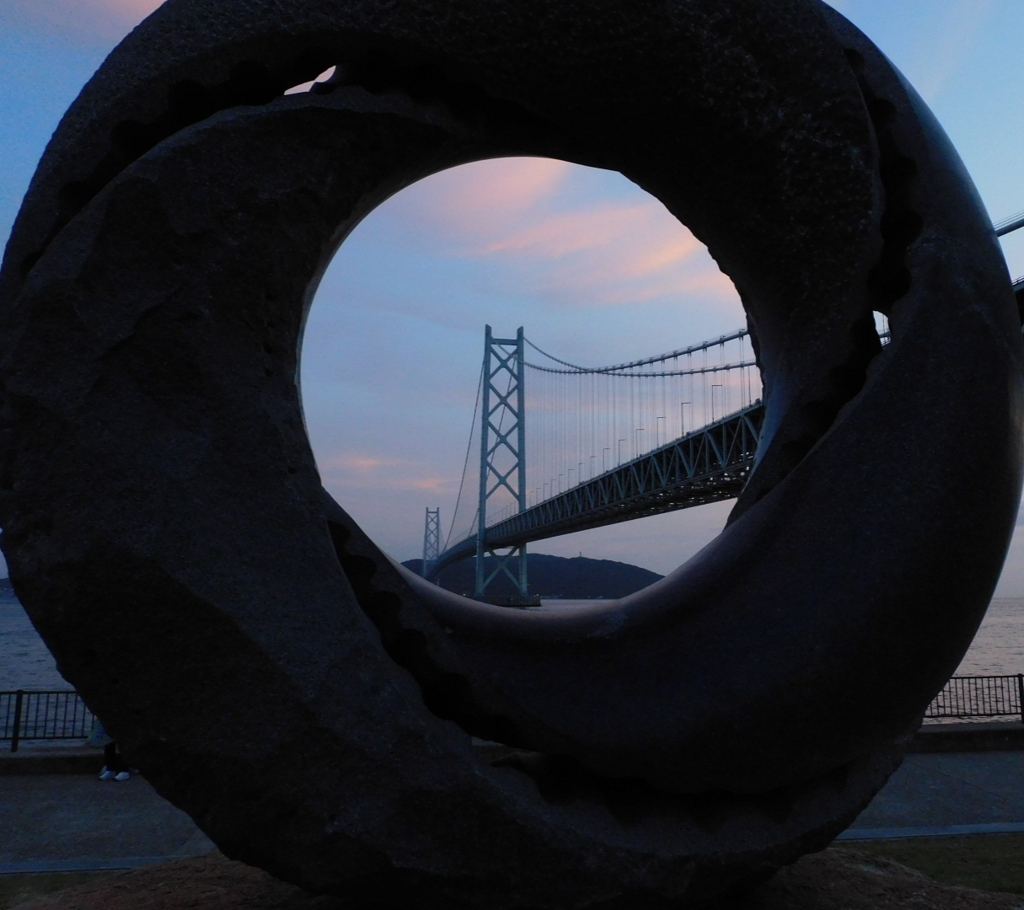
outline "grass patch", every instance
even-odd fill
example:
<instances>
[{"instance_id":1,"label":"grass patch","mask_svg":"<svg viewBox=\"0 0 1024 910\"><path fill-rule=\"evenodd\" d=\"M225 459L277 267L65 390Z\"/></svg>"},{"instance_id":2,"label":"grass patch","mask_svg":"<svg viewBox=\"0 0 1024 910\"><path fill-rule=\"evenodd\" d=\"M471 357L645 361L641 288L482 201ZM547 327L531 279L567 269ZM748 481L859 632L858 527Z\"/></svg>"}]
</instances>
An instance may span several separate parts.
<instances>
[{"instance_id":1,"label":"grass patch","mask_svg":"<svg viewBox=\"0 0 1024 910\"><path fill-rule=\"evenodd\" d=\"M940 837L921 837L840 844L846 849L866 854L884 857L915 869L944 884L959 885L984 890L1024 894L1024 834L987 834L983 835Z\"/></svg>"},{"instance_id":2,"label":"grass patch","mask_svg":"<svg viewBox=\"0 0 1024 910\"><path fill-rule=\"evenodd\" d=\"M113 874L108 871L92 872L42 873L0 875L0 910L8 910L28 900L68 888L74 887Z\"/></svg>"}]
</instances>

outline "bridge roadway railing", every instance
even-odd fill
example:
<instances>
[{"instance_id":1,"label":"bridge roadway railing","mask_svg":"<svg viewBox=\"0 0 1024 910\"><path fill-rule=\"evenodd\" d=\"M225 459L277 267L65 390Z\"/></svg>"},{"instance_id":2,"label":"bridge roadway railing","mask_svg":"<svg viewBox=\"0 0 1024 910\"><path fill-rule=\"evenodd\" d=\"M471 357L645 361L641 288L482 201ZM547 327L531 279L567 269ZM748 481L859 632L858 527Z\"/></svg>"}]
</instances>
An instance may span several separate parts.
<instances>
[{"instance_id":1,"label":"bridge roadway railing","mask_svg":"<svg viewBox=\"0 0 1024 910\"><path fill-rule=\"evenodd\" d=\"M486 546L504 548L574 532L736 497L741 491L754 458L763 419L763 405L761 401L677 439L486 528ZM448 549L434 564L433 573L476 554L476 537L470 537Z\"/></svg>"}]
</instances>

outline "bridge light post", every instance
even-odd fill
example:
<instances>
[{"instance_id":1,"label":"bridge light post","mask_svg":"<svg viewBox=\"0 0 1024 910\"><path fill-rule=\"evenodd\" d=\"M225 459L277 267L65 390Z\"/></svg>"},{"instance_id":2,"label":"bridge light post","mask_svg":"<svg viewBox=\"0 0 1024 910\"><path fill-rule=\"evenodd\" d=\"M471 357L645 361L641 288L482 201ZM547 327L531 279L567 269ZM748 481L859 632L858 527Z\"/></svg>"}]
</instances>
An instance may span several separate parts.
<instances>
[{"instance_id":1,"label":"bridge light post","mask_svg":"<svg viewBox=\"0 0 1024 910\"><path fill-rule=\"evenodd\" d=\"M602 454L602 472L607 472L606 455L610 451L610 447L604 447Z\"/></svg>"},{"instance_id":2,"label":"bridge light post","mask_svg":"<svg viewBox=\"0 0 1024 910\"><path fill-rule=\"evenodd\" d=\"M680 435L684 437L686 433L685 428L685 423L684 406L691 405L693 404L689 401L684 401L680 403L681 430Z\"/></svg>"},{"instance_id":3,"label":"bridge light post","mask_svg":"<svg viewBox=\"0 0 1024 910\"><path fill-rule=\"evenodd\" d=\"M639 457L640 453L640 446L639 435L645 432L645 428L641 427L635 429L634 435L635 447L635 453L634 457Z\"/></svg>"},{"instance_id":4,"label":"bridge light post","mask_svg":"<svg viewBox=\"0 0 1024 910\"><path fill-rule=\"evenodd\" d=\"M711 384L711 422L714 423L715 419L715 396L714 398L715 389L721 389L723 388L722 384Z\"/></svg>"}]
</instances>

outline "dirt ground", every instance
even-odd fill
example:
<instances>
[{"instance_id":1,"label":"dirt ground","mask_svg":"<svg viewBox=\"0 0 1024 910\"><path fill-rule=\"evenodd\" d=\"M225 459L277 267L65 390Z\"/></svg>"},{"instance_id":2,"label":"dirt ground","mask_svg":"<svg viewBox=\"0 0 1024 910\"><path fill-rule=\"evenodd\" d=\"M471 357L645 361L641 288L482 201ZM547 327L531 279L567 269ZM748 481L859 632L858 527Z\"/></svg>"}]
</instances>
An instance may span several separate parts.
<instances>
[{"instance_id":1,"label":"dirt ground","mask_svg":"<svg viewBox=\"0 0 1024 910\"><path fill-rule=\"evenodd\" d=\"M833 847L819 854L808 856L786 869L755 892L719 905L715 910L1024 910L1024 897L940 884L919 872L888 859L852 849ZM276 881L264 872L213 854L106 876L66 890L39 897L18 905L18 910L347 910L355 905L347 900L311 896L292 886Z\"/></svg>"}]
</instances>

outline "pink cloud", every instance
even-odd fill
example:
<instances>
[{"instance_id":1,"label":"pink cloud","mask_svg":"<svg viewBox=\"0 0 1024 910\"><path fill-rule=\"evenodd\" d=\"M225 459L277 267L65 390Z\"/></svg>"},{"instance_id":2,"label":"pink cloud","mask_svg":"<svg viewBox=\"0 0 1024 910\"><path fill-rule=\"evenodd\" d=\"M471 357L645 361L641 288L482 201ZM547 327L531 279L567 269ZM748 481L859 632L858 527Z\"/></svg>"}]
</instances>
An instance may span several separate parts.
<instances>
[{"instance_id":1,"label":"pink cloud","mask_svg":"<svg viewBox=\"0 0 1024 910\"><path fill-rule=\"evenodd\" d=\"M702 244L657 201L637 188L623 185L607 174L548 159L524 158L487 161L446 171L412 187L395 200L388 216L391 233L402 243L443 259L485 263L492 272L490 281L512 293L525 288L548 297L552 303L570 306L640 302L694 293L732 304L737 298L731 282L722 275ZM602 192L598 187L612 188L612 199Z\"/></svg>"},{"instance_id":2,"label":"pink cloud","mask_svg":"<svg viewBox=\"0 0 1024 910\"><path fill-rule=\"evenodd\" d=\"M601 304L605 305L641 303L666 298L680 298L696 294L712 298L719 302L733 304L738 298L731 281L722 273L699 242L694 250L687 245L684 253L679 252L680 244L667 244L663 249L649 252L624 244L616 249L591 251L562 264L559 268L543 271L534 276L535 286L569 305Z\"/></svg>"},{"instance_id":3,"label":"pink cloud","mask_svg":"<svg viewBox=\"0 0 1024 910\"><path fill-rule=\"evenodd\" d=\"M654 210L660 206L654 201L637 205L618 205L607 203L585 209L553 214L519 231L486 244L482 251L486 253L518 253L529 251L531 255L543 258L559 258L568 254L599 247L607 247L649 224Z\"/></svg>"},{"instance_id":4,"label":"pink cloud","mask_svg":"<svg viewBox=\"0 0 1024 910\"><path fill-rule=\"evenodd\" d=\"M511 223L518 223L549 201L571 172L574 166L562 161L540 158L507 158L492 160L441 172L407 190L394 205L397 226L423 233L443 243L467 236L491 235Z\"/></svg>"},{"instance_id":5,"label":"pink cloud","mask_svg":"<svg viewBox=\"0 0 1024 910\"><path fill-rule=\"evenodd\" d=\"M422 462L404 458L361 453L334 452L325 454L318 453L317 462L324 484L333 489L353 491L363 489L379 490L383 485L393 494L398 491L414 491L426 493L445 494L451 492L452 479L433 476Z\"/></svg>"},{"instance_id":6,"label":"pink cloud","mask_svg":"<svg viewBox=\"0 0 1024 910\"><path fill-rule=\"evenodd\" d=\"M508 158L489 161L482 166L449 170L438 175L432 182L432 201L441 216L457 215L461 218L492 217L494 213L500 213L503 218L509 215L528 211L550 196L564 180L573 167L568 162L543 158Z\"/></svg>"},{"instance_id":7,"label":"pink cloud","mask_svg":"<svg viewBox=\"0 0 1024 910\"><path fill-rule=\"evenodd\" d=\"M720 272L702 244L654 199L640 203L609 203L547 216L524 229L485 244L474 254L515 259L514 265L533 286L576 304L640 302L668 296L698 293L735 301L735 291L729 279Z\"/></svg>"}]
</instances>

